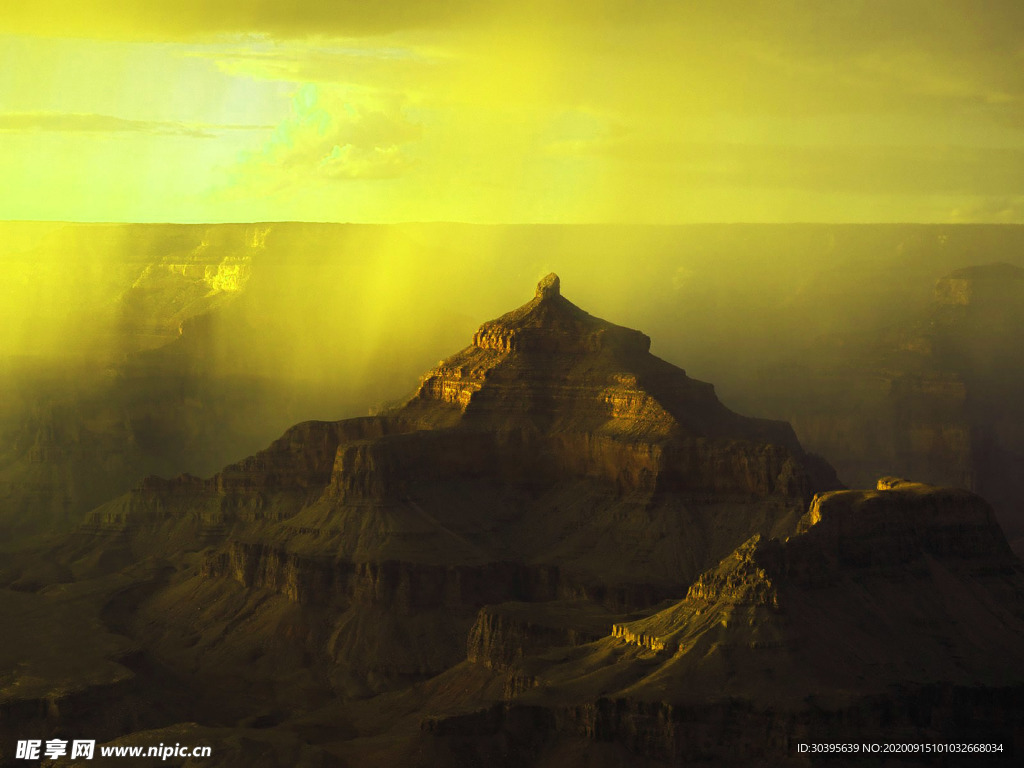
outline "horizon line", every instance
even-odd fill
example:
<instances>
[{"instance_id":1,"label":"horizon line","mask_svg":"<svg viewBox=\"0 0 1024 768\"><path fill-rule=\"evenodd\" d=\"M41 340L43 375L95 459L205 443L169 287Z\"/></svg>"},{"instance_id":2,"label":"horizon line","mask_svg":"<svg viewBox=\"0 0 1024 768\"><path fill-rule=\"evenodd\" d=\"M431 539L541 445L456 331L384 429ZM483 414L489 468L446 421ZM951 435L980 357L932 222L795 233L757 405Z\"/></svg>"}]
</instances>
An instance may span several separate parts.
<instances>
[{"instance_id":1,"label":"horizon line","mask_svg":"<svg viewBox=\"0 0 1024 768\"><path fill-rule=\"evenodd\" d=\"M0 224L46 224L120 226L231 226L295 224L353 226L425 226L450 225L484 227L620 227L661 228L697 226L946 226L953 227L976 226L1024 226L1024 222L978 221L966 222L918 221L824 221L803 220L785 221L703 221L681 222L626 222L604 221L580 222L540 222L522 221L500 222L483 222L452 220L416 220L385 222L375 221L306 220L300 219L228 220L160 221L49 219L0 219Z\"/></svg>"}]
</instances>

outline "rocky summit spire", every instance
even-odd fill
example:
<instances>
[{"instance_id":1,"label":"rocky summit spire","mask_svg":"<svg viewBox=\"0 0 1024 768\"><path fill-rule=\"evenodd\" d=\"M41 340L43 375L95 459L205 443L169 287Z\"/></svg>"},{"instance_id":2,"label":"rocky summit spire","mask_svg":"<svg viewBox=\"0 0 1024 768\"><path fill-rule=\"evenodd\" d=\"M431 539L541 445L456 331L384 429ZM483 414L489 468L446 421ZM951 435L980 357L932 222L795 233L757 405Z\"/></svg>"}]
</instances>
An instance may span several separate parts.
<instances>
[{"instance_id":1,"label":"rocky summit spire","mask_svg":"<svg viewBox=\"0 0 1024 768\"><path fill-rule=\"evenodd\" d=\"M557 274L552 272L539 281L536 288L535 296L542 299L550 297L555 297L560 296L560 280Z\"/></svg>"},{"instance_id":2,"label":"rocky summit spire","mask_svg":"<svg viewBox=\"0 0 1024 768\"><path fill-rule=\"evenodd\" d=\"M616 325L592 316L567 300L560 292L560 280L556 273L550 273L537 284L534 297L526 304L496 319L483 323L472 340L475 347L507 354L536 352L574 355L615 350L646 354L651 341L644 333Z\"/></svg>"}]
</instances>

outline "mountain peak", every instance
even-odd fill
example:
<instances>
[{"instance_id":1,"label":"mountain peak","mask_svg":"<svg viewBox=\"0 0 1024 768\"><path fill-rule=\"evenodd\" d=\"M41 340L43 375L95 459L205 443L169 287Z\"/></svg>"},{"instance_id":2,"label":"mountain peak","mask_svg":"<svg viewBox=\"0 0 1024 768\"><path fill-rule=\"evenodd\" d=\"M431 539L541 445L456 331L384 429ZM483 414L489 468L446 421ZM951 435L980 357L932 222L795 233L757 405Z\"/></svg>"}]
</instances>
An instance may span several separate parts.
<instances>
[{"instance_id":1,"label":"mountain peak","mask_svg":"<svg viewBox=\"0 0 1024 768\"><path fill-rule=\"evenodd\" d=\"M623 480L622 486L641 486L742 488L742 493L773 494L797 498L814 488L833 488L839 485L831 468L806 456L789 424L735 414L718 400L711 384L689 378L685 371L651 354L648 335L591 315L559 293L560 279L553 273L541 280L531 301L480 326L471 345L445 359L423 377L415 394L403 407L403 415L437 425L466 417L466 424L502 432L525 428L547 434L586 435L589 447L606 438L645 453L645 458L627 471L625 458L609 459L610 465L646 478ZM709 448L697 439L720 441L729 446L720 466L699 479L690 476L684 456L706 455ZM749 449L759 454L752 462L770 461L762 482L748 477L735 454Z\"/></svg>"},{"instance_id":2,"label":"mountain peak","mask_svg":"<svg viewBox=\"0 0 1024 768\"><path fill-rule=\"evenodd\" d=\"M561 295L559 275L552 272L538 282L533 300L512 311L482 324L473 338L473 347L505 354L523 352L532 353L539 352L575 355L613 349L644 354L650 349L650 338L639 331L619 326L588 314Z\"/></svg>"},{"instance_id":3,"label":"mountain peak","mask_svg":"<svg viewBox=\"0 0 1024 768\"><path fill-rule=\"evenodd\" d=\"M554 296L560 296L560 279L556 273L551 272L538 282L535 295L538 298L542 299Z\"/></svg>"}]
</instances>

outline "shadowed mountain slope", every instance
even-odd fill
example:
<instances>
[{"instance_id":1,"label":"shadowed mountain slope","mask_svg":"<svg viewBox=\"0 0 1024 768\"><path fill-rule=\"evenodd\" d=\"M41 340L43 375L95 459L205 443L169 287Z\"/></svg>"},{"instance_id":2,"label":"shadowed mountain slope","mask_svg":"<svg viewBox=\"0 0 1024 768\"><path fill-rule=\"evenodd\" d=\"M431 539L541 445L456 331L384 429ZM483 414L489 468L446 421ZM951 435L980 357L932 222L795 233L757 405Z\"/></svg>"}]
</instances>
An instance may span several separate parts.
<instances>
[{"instance_id":1,"label":"shadowed mountain slope","mask_svg":"<svg viewBox=\"0 0 1024 768\"><path fill-rule=\"evenodd\" d=\"M816 497L796 534L784 540L751 539L695 580L684 599L638 620L614 622L605 637L521 654L509 664L500 635L509 631L493 620L485 624L492 636L471 646L471 662L501 671L509 682L487 709L437 711L425 720L420 740L461 766L492 755L498 743L517 742L538 766L583 736L595 744L626 744L635 756L658 764L787 765L801 757L797 744L910 744L985 743L999 749L984 757L988 764L1014 765L1024 738L1024 569L1010 550L989 506L970 492L884 478L875 491L836 491ZM956 754L890 755L885 765L957 765ZM855 765L872 758L859 754L826 764Z\"/></svg>"},{"instance_id":2,"label":"shadowed mountain slope","mask_svg":"<svg viewBox=\"0 0 1024 768\"><path fill-rule=\"evenodd\" d=\"M465 657L467 636L481 607L509 602L577 601L583 614L623 616L684 592L695 577L752 536L777 536L792 531L814 493L838 486L826 462L804 453L787 424L739 416L717 401L713 388L650 354L647 336L591 316L562 297L557 276L543 279L530 303L480 327L471 345L428 372L406 404L380 416L296 425L264 450L210 477L146 478L135 491L94 509L82 530L51 555L68 579L89 579L132 567L152 569L151 586L115 610L118 625L176 675L198 675L210 689L244 672L248 689L269 696L264 708L291 706L309 696L364 696L443 672ZM47 579L30 567L10 577L27 586Z\"/></svg>"},{"instance_id":3,"label":"shadowed mountain slope","mask_svg":"<svg viewBox=\"0 0 1024 768\"><path fill-rule=\"evenodd\" d=\"M75 615L103 624L89 655L107 661L119 687L138 698L130 728L149 735L194 733L233 750L254 738L324 765L584 765L785 762L799 739L1024 738L1023 672L1017 651L1024 640L1024 579L987 504L970 493L886 479L876 491L843 491L828 463L804 451L787 423L741 416L720 403L712 387L651 354L647 335L591 316L564 297L554 274L540 281L531 302L480 327L469 346L433 367L405 403L372 417L296 424L267 448L208 477L145 478L134 491L93 509L84 527L42 557L13 562L3 583L54 605L75 593ZM41 714L63 694L55 688L23 699L11 688L3 705L35 712L39 736L77 734L74 717ZM103 686L86 682L75 692L76 707L93 702L104 740L121 737ZM1003 719L987 731L986 711Z\"/></svg>"}]
</instances>

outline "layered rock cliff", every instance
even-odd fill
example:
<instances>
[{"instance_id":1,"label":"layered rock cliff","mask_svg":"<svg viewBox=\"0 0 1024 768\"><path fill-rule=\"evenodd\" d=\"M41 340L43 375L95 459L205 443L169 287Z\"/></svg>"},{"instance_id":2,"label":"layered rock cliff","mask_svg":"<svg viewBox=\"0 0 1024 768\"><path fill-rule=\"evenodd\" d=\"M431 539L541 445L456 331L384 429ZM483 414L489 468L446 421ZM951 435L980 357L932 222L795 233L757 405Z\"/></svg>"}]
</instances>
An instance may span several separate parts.
<instances>
[{"instance_id":1,"label":"layered rock cliff","mask_svg":"<svg viewBox=\"0 0 1024 768\"><path fill-rule=\"evenodd\" d=\"M228 648L247 654L251 641L242 630L262 604L244 600L224 629L218 653L206 653L201 642L184 656L173 650L187 633L176 623L190 611L222 617L240 595L260 594L311 628L299 635L310 669L320 669L342 695L364 695L439 673L465 656L469 629L474 657L491 659L496 668L541 645L590 640L595 632L551 619L515 619L485 606L558 600L579 606L578 615L623 615L685 592L694 577L753 535L778 536L793 531L815 493L838 487L827 463L803 451L788 424L739 416L718 401L712 386L651 355L647 336L591 316L562 296L556 275L540 282L531 302L480 327L471 345L428 372L406 403L376 417L298 424L265 449L205 480L187 475L170 480L148 477L134 491L96 509L63 554L77 576L96 575L146 558L192 558L165 589L143 603L129 623L168 663L218 674ZM288 657L283 648L268 654L265 675L278 668L272 656ZM412 635L417 638L415 652L404 652Z\"/></svg>"}]
</instances>

